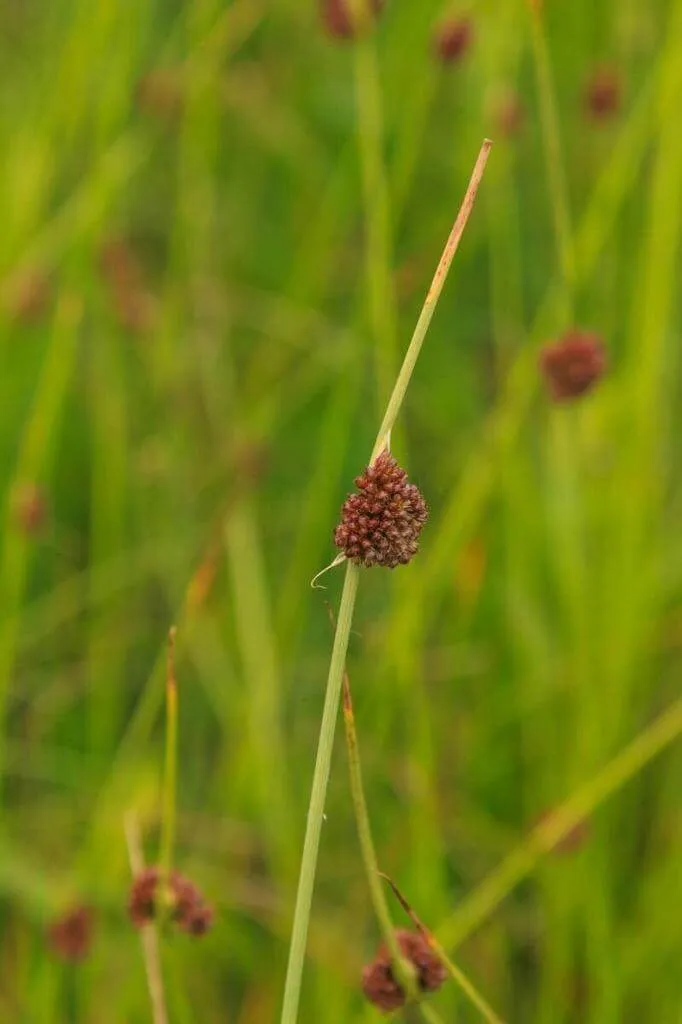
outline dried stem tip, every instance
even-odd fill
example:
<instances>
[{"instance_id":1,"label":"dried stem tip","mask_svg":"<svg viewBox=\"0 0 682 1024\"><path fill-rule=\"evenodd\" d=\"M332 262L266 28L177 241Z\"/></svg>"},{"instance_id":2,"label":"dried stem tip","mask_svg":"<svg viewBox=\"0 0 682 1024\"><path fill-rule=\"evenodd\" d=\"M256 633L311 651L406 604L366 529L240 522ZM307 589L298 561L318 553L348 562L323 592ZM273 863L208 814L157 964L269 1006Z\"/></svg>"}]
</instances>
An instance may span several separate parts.
<instances>
[{"instance_id":1,"label":"dried stem tip","mask_svg":"<svg viewBox=\"0 0 682 1024\"><path fill-rule=\"evenodd\" d=\"M364 0L364 6L351 0L322 0L321 7L321 14L323 23L330 36L341 39L353 39L366 30L379 15L384 5L384 0Z\"/></svg>"},{"instance_id":2,"label":"dried stem tip","mask_svg":"<svg viewBox=\"0 0 682 1024\"><path fill-rule=\"evenodd\" d=\"M181 930L193 935L203 935L210 929L213 919L213 912L196 886L188 879L176 872L172 872L168 884L168 891L165 895L171 919ZM158 867L149 867L136 876L131 887L128 906L129 915L134 925L139 928L152 921L156 916L160 897L159 888L161 881L161 873Z\"/></svg>"},{"instance_id":3,"label":"dried stem tip","mask_svg":"<svg viewBox=\"0 0 682 1024\"><path fill-rule=\"evenodd\" d=\"M572 400L588 392L604 374L607 365L606 354L600 337L592 332L571 330L555 343L545 346L540 355L540 366L553 400L558 402Z\"/></svg>"},{"instance_id":4,"label":"dried stem tip","mask_svg":"<svg viewBox=\"0 0 682 1024\"><path fill-rule=\"evenodd\" d=\"M390 1012L404 1006L406 1001L405 992L394 978L390 955L386 946L382 945L379 949L374 961L364 968L362 975L362 986L365 996L380 1010ZM421 993L430 993L440 988L447 976L446 968L430 947L426 939L421 933L404 930L397 930L396 937L401 953L415 967L416 977L416 985Z\"/></svg>"},{"instance_id":5,"label":"dried stem tip","mask_svg":"<svg viewBox=\"0 0 682 1024\"><path fill-rule=\"evenodd\" d=\"M400 564L407 564L418 550L418 537L428 516L427 505L419 489L414 485L407 482L407 475L388 451L384 450L368 468L355 480L359 493L350 495L344 503L340 522L335 531L334 541L348 559L359 565L369 567L377 565L393 568Z\"/></svg>"}]
</instances>

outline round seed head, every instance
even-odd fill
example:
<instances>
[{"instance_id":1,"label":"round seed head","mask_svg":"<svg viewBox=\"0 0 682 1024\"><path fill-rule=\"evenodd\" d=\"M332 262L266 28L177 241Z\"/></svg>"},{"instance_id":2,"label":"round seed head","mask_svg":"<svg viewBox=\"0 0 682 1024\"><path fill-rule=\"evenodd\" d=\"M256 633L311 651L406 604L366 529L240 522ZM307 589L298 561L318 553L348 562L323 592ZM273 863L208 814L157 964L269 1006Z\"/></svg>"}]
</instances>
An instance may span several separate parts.
<instances>
[{"instance_id":1,"label":"round seed head","mask_svg":"<svg viewBox=\"0 0 682 1024\"><path fill-rule=\"evenodd\" d=\"M572 330L557 341L544 347L540 355L540 367L552 399L557 402L574 400L591 390L606 371L607 364L606 355L603 344L599 336L591 332Z\"/></svg>"},{"instance_id":2,"label":"round seed head","mask_svg":"<svg viewBox=\"0 0 682 1024\"><path fill-rule=\"evenodd\" d=\"M427 505L419 489L407 481L407 474L385 449L371 465L355 480L358 492L349 496L342 507L341 520L335 531L334 540L345 556L356 564L371 567L376 565L391 568L408 563L417 551L419 535L428 516Z\"/></svg>"},{"instance_id":3,"label":"round seed head","mask_svg":"<svg viewBox=\"0 0 682 1024\"><path fill-rule=\"evenodd\" d=\"M362 974L362 986L365 996L379 1009L385 1012L390 1012L404 1006L406 1001L406 994L394 977L390 954L386 946L382 943L373 962L364 968ZM421 933L398 929L396 936L401 953L415 968L417 987L421 993L435 992L444 982L447 976L445 967L430 947L426 939Z\"/></svg>"}]
</instances>

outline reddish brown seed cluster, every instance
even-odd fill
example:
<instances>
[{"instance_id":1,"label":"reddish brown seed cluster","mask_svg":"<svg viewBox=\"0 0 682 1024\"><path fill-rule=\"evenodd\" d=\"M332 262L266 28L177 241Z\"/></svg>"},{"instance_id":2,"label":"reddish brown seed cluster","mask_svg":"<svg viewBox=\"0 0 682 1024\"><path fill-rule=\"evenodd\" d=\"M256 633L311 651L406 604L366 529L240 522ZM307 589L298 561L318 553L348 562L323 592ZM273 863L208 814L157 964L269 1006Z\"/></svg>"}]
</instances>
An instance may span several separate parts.
<instances>
[{"instance_id":1,"label":"reddish brown seed cluster","mask_svg":"<svg viewBox=\"0 0 682 1024\"><path fill-rule=\"evenodd\" d=\"M196 936L205 934L211 927L213 920L213 912L196 886L188 879L176 872L172 872L168 881L167 904L171 920L183 931ZM129 915L134 925L139 928L155 919L158 907L161 873L159 867L150 867L142 871L134 880L131 888L128 905Z\"/></svg>"},{"instance_id":2,"label":"reddish brown seed cluster","mask_svg":"<svg viewBox=\"0 0 682 1024\"><path fill-rule=\"evenodd\" d=\"M584 97L585 107L591 118L596 121L605 121L617 114L620 108L622 96L621 80L619 74L611 67L600 67L592 74L586 85Z\"/></svg>"},{"instance_id":3,"label":"reddish brown seed cluster","mask_svg":"<svg viewBox=\"0 0 682 1024\"><path fill-rule=\"evenodd\" d=\"M47 940L51 949L56 956L65 961L76 962L84 959L89 953L92 942L94 926L94 908L84 905L77 905L64 912L60 917L50 924L47 931Z\"/></svg>"},{"instance_id":4,"label":"reddish brown seed cluster","mask_svg":"<svg viewBox=\"0 0 682 1024\"><path fill-rule=\"evenodd\" d=\"M428 516L427 505L419 489L407 481L407 475L388 451L384 450L370 466L355 481L359 492L348 496L342 508L341 521L335 530L334 541L348 559L358 565L394 567L408 563L417 551L419 535Z\"/></svg>"},{"instance_id":5,"label":"reddish brown seed cluster","mask_svg":"<svg viewBox=\"0 0 682 1024\"><path fill-rule=\"evenodd\" d=\"M540 355L540 366L553 400L559 402L576 399L591 390L605 372L607 364L606 355L603 344L599 336L591 332L571 330L556 342L545 346Z\"/></svg>"},{"instance_id":6,"label":"reddish brown seed cluster","mask_svg":"<svg viewBox=\"0 0 682 1024\"><path fill-rule=\"evenodd\" d=\"M459 62L470 48L473 37L473 26L471 20L465 17L452 18L442 23L437 30L434 39L434 52L443 64L453 64Z\"/></svg>"},{"instance_id":7,"label":"reddish brown seed cluster","mask_svg":"<svg viewBox=\"0 0 682 1024\"><path fill-rule=\"evenodd\" d=\"M386 946L382 943L373 962L364 968L362 974L362 988L367 999L383 1012L391 1012L405 1005L406 995L403 989L394 977L390 955ZM395 933L399 948L405 959L414 966L416 974L416 986L421 993L431 993L440 988L446 979L447 973L443 964L430 947L427 940L421 933L399 930Z\"/></svg>"},{"instance_id":8,"label":"reddish brown seed cluster","mask_svg":"<svg viewBox=\"0 0 682 1024\"><path fill-rule=\"evenodd\" d=\"M341 39L351 39L356 37L378 17L384 5L384 0L365 0L365 11L360 7L355 6L354 0L322 0L321 9L322 22L330 36Z\"/></svg>"}]
</instances>

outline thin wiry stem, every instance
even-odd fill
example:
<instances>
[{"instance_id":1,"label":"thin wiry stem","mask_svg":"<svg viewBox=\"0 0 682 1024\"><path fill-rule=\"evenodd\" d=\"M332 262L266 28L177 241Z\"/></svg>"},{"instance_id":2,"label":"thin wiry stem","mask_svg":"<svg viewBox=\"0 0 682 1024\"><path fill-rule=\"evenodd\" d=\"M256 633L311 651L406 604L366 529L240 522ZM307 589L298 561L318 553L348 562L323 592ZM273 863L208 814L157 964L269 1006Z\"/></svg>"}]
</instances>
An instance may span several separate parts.
<instances>
[{"instance_id":1,"label":"thin wiry stem","mask_svg":"<svg viewBox=\"0 0 682 1024\"><path fill-rule=\"evenodd\" d=\"M551 67L549 51L545 34L541 4L536 0L528 0L530 12L532 42L535 62L541 125L545 154L559 265L563 283L563 294L566 316L572 316L575 280L575 264L573 252L571 218L569 209L568 192L562 152L559 118Z\"/></svg>"},{"instance_id":2,"label":"thin wiry stem","mask_svg":"<svg viewBox=\"0 0 682 1024\"><path fill-rule=\"evenodd\" d=\"M168 642L166 690L166 733L163 799L162 829L159 861L163 886L168 886L172 866L176 812L177 741L178 723L178 706L177 685L175 673L175 645L176 629L173 625L169 631Z\"/></svg>"},{"instance_id":3,"label":"thin wiry stem","mask_svg":"<svg viewBox=\"0 0 682 1024\"><path fill-rule=\"evenodd\" d=\"M322 823L345 660L359 578L359 568L348 561L346 571L329 672L308 813L291 936L281 1018L281 1024L294 1024L297 1020L303 967ZM401 406L425 336L443 287L448 271L471 212L492 143L484 140L459 212L439 263L392 394L370 460L374 460L385 446Z\"/></svg>"},{"instance_id":4,"label":"thin wiry stem","mask_svg":"<svg viewBox=\"0 0 682 1024\"><path fill-rule=\"evenodd\" d=\"M147 982L152 1010L153 1024L168 1024L157 930L153 922L147 922L140 931ZM143 870L145 866L136 816L131 812L125 816L124 825L131 873L135 879Z\"/></svg>"}]
</instances>

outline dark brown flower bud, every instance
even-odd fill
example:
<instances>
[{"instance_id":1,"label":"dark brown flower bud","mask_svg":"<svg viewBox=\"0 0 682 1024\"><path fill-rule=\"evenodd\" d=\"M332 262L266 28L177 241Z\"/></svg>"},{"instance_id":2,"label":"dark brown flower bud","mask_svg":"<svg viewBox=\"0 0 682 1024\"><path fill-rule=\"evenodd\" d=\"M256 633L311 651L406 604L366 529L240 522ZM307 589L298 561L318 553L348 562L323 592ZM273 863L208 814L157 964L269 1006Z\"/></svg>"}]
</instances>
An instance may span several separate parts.
<instances>
[{"instance_id":1,"label":"dark brown flower bud","mask_svg":"<svg viewBox=\"0 0 682 1024\"><path fill-rule=\"evenodd\" d=\"M443 64L451 64L459 62L464 56L470 47L473 39L473 26L471 20L465 17L452 18L442 23L437 30L434 39L434 52Z\"/></svg>"},{"instance_id":2,"label":"dark brown flower bud","mask_svg":"<svg viewBox=\"0 0 682 1024\"><path fill-rule=\"evenodd\" d=\"M400 564L407 564L418 550L418 537L428 516L427 504L416 485L407 483L407 475L388 451L384 450L368 468L355 480L359 493L348 496L342 508L341 521L334 533L334 542L352 562L369 567L377 565L393 568Z\"/></svg>"},{"instance_id":3,"label":"dark brown flower bud","mask_svg":"<svg viewBox=\"0 0 682 1024\"><path fill-rule=\"evenodd\" d=\"M51 949L56 956L66 961L75 962L82 960L88 955L92 943L94 924L94 908L84 905L78 905L68 910L57 919L49 925L47 932L47 940Z\"/></svg>"},{"instance_id":4,"label":"dark brown flower bud","mask_svg":"<svg viewBox=\"0 0 682 1024\"><path fill-rule=\"evenodd\" d=\"M620 110L622 95L621 80L619 75L613 68L602 67L594 71L586 84L584 98L585 107L588 114L594 121L605 121L613 117Z\"/></svg>"},{"instance_id":5,"label":"dark brown flower bud","mask_svg":"<svg viewBox=\"0 0 682 1024\"><path fill-rule=\"evenodd\" d=\"M176 872L172 872L168 884L168 890L164 897L170 919L182 930L190 934L198 936L205 934L211 927L213 920L213 909L206 903L199 889L188 879ZM158 867L150 867L142 871L134 880L131 888L128 905L129 915L134 925L139 928L154 920L157 914L160 895L161 872Z\"/></svg>"},{"instance_id":6,"label":"dark brown flower bud","mask_svg":"<svg viewBox=\"0 0 682 1024\"><path fill-rule=\"evenodd\" d=\"M390 1012L404 1006L406 1001L406 994L394 977L390 954L385 944L381 944L374 961L362 970L362 988L367 999L383 1012ZM415 984L421 993L430 993L440 988L446 979L447 973L443 964L428 944L427 940L421 933L404 930L397 930L396 937L400 950L406 960L412 964L416 973Z\"/></svg>"},{"instance_id":7,"label":"dark brown flower bud","mask_svg":"<svg viewBox=\"0 0 682 1024\"><path fill-rule=\"evenodd\" d=\"M385 0L364 0L365 5L364 12L360 4L355 7L355 0L322 0L321 9L322 21L327 31L332 37L342 39L351 39L356 37L369 27L381 12Z\"/></svg>"},{"instance_id":8,"label":"dark brown flower bud","mask_svg":"<svg viewBox=\"0 0 682 1024\"><path fill-rule=\"evenodd\" d=\"M571 330L555 343L545 346L540 355L540 366L553 400L559 402L574 399L588 392L603 375L608 364L603 344L598 335L587 331Z\"/></svg>"}]
</instances>

